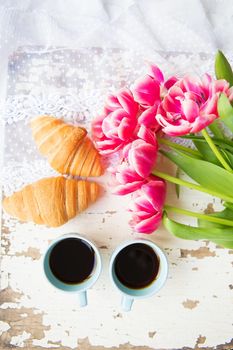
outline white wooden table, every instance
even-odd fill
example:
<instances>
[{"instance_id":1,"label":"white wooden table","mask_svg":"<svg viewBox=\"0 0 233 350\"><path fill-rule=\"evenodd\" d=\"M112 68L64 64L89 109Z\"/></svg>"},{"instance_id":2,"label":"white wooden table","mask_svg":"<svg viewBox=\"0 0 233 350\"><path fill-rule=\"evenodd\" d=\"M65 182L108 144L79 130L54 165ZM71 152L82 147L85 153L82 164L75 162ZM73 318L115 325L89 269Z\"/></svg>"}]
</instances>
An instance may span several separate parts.
<instances>
[{"instance_id":1,"label":"white wooden table","mask_svg":"<svg viewBox=\"0 0 233 350\"><path fill-rule=\"evenodd\" d=\"M45 349L141 349L145 350L154 349L233 349L233 251L221 248L207 241L186 241L173 237L161 227L155 234L147 236L165 250L169 261L169 276L165 287L153 297L135 302L131 312L123 313L120 306L120 293L111 285L108 275L108 265L111 253L122 241L134 237L128 225L129 215L126 210L129 199L111 195L107 185L107 176L97 179L106 189L100 199L83 213L62 227L55 229L37 226L29 223L22 223L3 214L1 243L2 251L1 275L0 348ZM42 263L43 255L50 241L67 232L77 232L93 240L100 250L103 260L103 270L98 281L88 293L88 307L80 309L76 295L67 295L49 285L43 275ZM5 153L4 190L8 192L21 187L26 181L49 175L51 170L47 168L45 160L38 155L33 147L28 128L25 123L25 117L31 107L25 113L25 106L21 105L21 117L6 126L6 142L9 146ZM19 92L29 96L36 95L40 86L44 89L49 87L46 76L42 82L37 79L35 66L46 74L45 65L52 78L69 79L64 71L60 76L59 66L55 62L60 58L55 53L53 57L40 55L33 58L30 68L19 71L14 88L8 87L10 96L19 96ZM179 203L175 197L173 185L168 188L168 202L196 211L216 210L222 207L219 201L207 195L182 188ZM16 67L27 55L20 53L12 55L10 68L12 74L12 64ZM118 76L124 77L122 71L126 70L127 64L120 66L119 61L114 60L119 69ZM169 164L161 162L160 167L173 171ZM14 137L18 138L18 144L10 150ZM103 90L108 88L113 82L103 85ZM38 103L31 108L37 113ZM47 101L41 108L50 108ZM196 224L193 219L184 221ZM72 74L82 74L74 70ZM78 64L75 57L74 65ZM90 89L94 87L91 81ZM14 115L16 108L10 115ZM32 151L27 153L26 148ZM68 111L66 117L70 118Z\"/></svg>"}]
</instances>

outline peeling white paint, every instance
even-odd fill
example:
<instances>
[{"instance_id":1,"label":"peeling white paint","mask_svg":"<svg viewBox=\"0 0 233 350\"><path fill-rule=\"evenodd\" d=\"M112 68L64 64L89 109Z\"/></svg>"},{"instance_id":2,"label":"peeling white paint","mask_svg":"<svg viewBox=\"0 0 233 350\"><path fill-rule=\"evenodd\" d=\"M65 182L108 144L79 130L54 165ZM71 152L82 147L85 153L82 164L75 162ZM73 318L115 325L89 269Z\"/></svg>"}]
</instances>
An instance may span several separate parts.
<instances>
[{"instance_id":1,"label":"peeling white paint","mask_svg":"<svg viewBox=\"0 0 233 350\"><path fill-rule=\"evenodd\" d=\"M23 331L23 333L19 335L15 336L12 337L10 343L12 345L20 347L24 347L24 341L30 338L31 336L31 334L27 332Z\"/></svg>"},{"instance_id":2,"label":"peeling white paint","mask_svg":"<svg viewBox=\"0 0 233 350\"><path fill-rule=\"evenodd\" d=\"M48 348L53 347L55 343L60 342L62 346L73 348L77 347L77 340L88 337L91 344L109 347L116 346L129 342L136 346L144 345L159 348L167 348L188 346L193 347L200 333L206 336L205 346L214 346L231 340L233 334L231 320L232 291L228 286L232 281L232 270L231 263L233 256L223 249L216 249L214 244L209 243L210 251L216 251L216 256L198 259L194 257L180 258L180 248L196 250L205 246L205 242L184 241L170 236L166 231L161 229L155 234L148 237L154 241L166 250L170 264L169 278L165 286L158 295L151 298L135 302L131 313L124 313L121 319L113 318L120 310L120 295L111 285L108 276L108 264L111 252L122 240L129 239L131 234L125 218L124 209L127 204L127 199L119 201L115 196L110 199L108 194L106 198L100 199L90 210L66 225L55 230L46 228L34 227L30 224L16 225L10 237L14 243L10 248L10 255L3 257L2 269L6 271L10 277L8 283L13 290L22 293L20 300L14 303L7 302L3 304L3 308L9 307L14 308L26 307L35 309L35 314L43 314L43 324L51 326L50 330L45 330L45 338L32 340L34 345ZM87 308L80 309L76 295L68 295L57 290L48 284L43 274L42 264L43 254L47 247L50 240L64 233L77 231L96 242L98 246L107 245L108 249L100 249L103 259L103 271L100 278L92 289L88 293L89 304ZM21 249L25 250L25 246L20 245L22 241L27 242L26 248L31 247L37 247L42 255L39 260L33 260L27 257L14 255ZM191 310L184 308L182 303L187 299L199 301L197 307ZM107 217L106 211L117 211L109 219L102 223L102 217ZM154 329L157 335L153 338L148 336L148 332ZM212 314L213 308L218 316L212 324ZM189 323L189 332L184 332L187 322ZM193 267L198 267L198 271L192 271ZM189 205L183 201L182 206Z\"/></svg>"},{"instance_id":3,"label":"peeling white paint","mask_svg":"<svg viewBox=\"0 0 233 350\"><path fill-rule=\"evenodd\" d=\"M8 302L1 304L1 309L5 310L3 309L14 308L12 309L18 308L19 310L20 306L20 305L16 303L12 302Z\"/></svg>"},{"instance_id":4,"label":"peeling white paint","mask_svg":"<svg viewBox=\"0 0 233 350\"><path fill-rule=\"evenodd\" d=\"M27 225L22 226L17 224L17 229L12 233L11 238L15 243L11 248L11 256L4 256L3 267L9 274L10 278L9 282L12 289L19 291L23 294L19 302L3 304L3 307L20 307L35 308L35 314L43 313L43 324L51 326L50 330L45 331L45 337L41 339L34 339L32 344L47 348L54 347L53 343L60 342L62 346L73 348L77 347L77 339L89 338L92 345L115 346L129 342L136 346L144 345L159 348L179 347L188 346L193 347L199 334L205 335L207 339L205 345L213 346L221 342L231 341L232 329L231 323L226 321L231 319L231 314L229 306L232 302L232 291L227 287L232 281L231 262L233 258L227 250L221 249L215 250L215 245L211 243L207 246L217 253L216 257L209 257L198 260L194 257L180 258L180 248L196 250L200 247L205 246L205 242L192 242L175 239L162 229L155 234L149 237L166 250L170 264L170 270L168 282L156 297L135 302L131 313L123 313L121 320L113 317L120 311L120 294L111 286L108 276L108 263L110 255L117 244L130 237L130 231L126 223L122 219L126 202L121 201L120 205L114 196L110 203L105 198L96 203L90 214L85 213L68 225L56 230L50 229L44 230L36 227L33 235L31 231L31 224ZM75 229L95 241L98 246L107 245L108 249L100 250L103 257L103 271L100 278L96 284L88 293L89 304L87 308L80 309L76 295L68 295L55 289L49 285L43 275L42 262L42 257L38 260L33 261L22 256L15 257L14 252L18 251L17 242L29 240L28 246L35 246L35 237L37 237L36 246L42 254L45 250L49 240L65 232L74 231ZM184 308L182 304L186 299L200 301L194 310ZM103 224L101 223L102 213L111 209L117 212ZM212 313L213 307L218 316L213 324L209 326L212 321ZM156 337L150 338L147 333L152 329L156 330ZM189 323L190 332L184 332L187 322ZM193 271L192 267L198 267L198 271ZM109 240L110 235L114 240ZM218 298L213 298L214 293ZM91 218L87 226L87 220Z\"/></svg>"},{"instance_id":5,"label":"peeling white paint","mask_svg":"<svg viewBox=\"0 0 233 350\"><path fill-rule=\"evenodd\" d=\"M1 288L2 290L6 288L7 288L9 281L9 277L7 272L2 269L1 274ZM3 257L3 252L2 255Z\"/></svg>"},{"instance_id":6,"label":"peeling white paint","mask_svg":"<svg viewBox=\"0 0 233 350\"><path fill-rule=\"evenodd\" d=\"M61 345L52 344L54 343L50 342L50 339L48 344L48 339L45 338L40 340L36 339L33 339L32 342L33 346L39 346L43 348L47 348L46 349L57 347L58 349L60 346Z\"/></svg>"},{"instance_id":7,"label":"peeling white paint","mask_svg":"<svg viewBox=\"0 0 233 350\"><path fill-rule=\"evenodd\" d=\"M0 321L0 335L11 328L9 324L6 322Z\"/></svg>"}]
</instances>

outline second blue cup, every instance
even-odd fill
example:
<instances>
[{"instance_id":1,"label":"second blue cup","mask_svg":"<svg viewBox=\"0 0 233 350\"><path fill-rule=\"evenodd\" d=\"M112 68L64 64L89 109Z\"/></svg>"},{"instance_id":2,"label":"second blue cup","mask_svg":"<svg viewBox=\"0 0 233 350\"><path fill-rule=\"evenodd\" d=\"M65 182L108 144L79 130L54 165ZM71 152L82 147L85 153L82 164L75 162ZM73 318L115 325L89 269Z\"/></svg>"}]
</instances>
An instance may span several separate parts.
<instances>
[{"instance_id":1,"label":"second blue cup","mask_svg":"<svg viewBox=\"0 0 233 350\"><path fill-rule=\"evenodd\" d=\"M138 239L136 240L126 241L117 247L112 256L110 261L109 270L110 277L114 286L122 293L122 309L125 311L130 311L133 303L134 299L140 299L151 296L159 291L166 281L168 273L168 262L165 253L154 242L144 239Z\"/></svg>"}]
</instances>

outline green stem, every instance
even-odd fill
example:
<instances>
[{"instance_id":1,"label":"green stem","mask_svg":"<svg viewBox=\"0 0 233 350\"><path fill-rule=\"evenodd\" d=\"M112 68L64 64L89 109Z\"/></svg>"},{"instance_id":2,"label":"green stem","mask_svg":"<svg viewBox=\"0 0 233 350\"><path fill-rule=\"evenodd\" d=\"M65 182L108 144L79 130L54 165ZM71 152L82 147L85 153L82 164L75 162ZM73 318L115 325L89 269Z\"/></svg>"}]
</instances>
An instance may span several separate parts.
<instances>
[{"instance_id":1,"label":"green stem","mask_svg":"<svg viewBox=\"0 0 233 350\"><path fill-rule=\"evenodd\" d=\"M221 225L233 226L233 221L231 220L230 220L219 218L212 216L207 215L194 212L180 208L175 207L170 205L166 205L165 204L164 209L168 211L172 211L179 214L183 214L189 216L194 217L208 221L216 223L223 224Z\"/></svg>"},{"instance_id":2,"label":"green stem","mask_svg":"<svg viewBox=\"0 0 233 350\"><path fill-rule=\"evenodd\" d=\"M232 170L228 163L227 163L218 149L209 135L205 129L204 130L203 128L202 133L206 141L213 152L217 158L223 166L227 171L232 172Z\"/></svg>"},{"instance_id":3,"label":"green stem","mask_svg":"<svg viewBox=\"0 0 233 350\"><path fill-rule=\"evenodd\" d=\"M209 195L215 196L228 202L233 203L233 198L214 191L209 190L199 185L194 184L184 180L182 180L157 170L153 170L152 173L154 175L164 179L172 183L173 183L186 187L206 193L211 194Z\"/></svg>"},{"instance_id":4,"label":"green stem","mask_svg":"<svg viewBox=\"0 0 233 350\"><path fill-rule=\"evenodd\" d=\"M193 155L196 156L200 157L201 156L199 152L196 150L191 149L176 143L172 142L167 139L163 138L158 138L159 145L160 144L164 144L172 148L184 151Z\"/></svg>"}]
</instances>

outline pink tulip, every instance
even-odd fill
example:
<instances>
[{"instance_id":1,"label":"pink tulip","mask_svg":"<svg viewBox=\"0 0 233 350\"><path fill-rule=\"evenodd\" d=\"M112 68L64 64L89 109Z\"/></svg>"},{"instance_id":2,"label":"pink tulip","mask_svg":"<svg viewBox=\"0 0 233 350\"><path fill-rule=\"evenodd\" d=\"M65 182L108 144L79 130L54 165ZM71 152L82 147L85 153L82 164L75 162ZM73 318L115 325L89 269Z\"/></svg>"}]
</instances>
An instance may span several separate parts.
<instances>
[{"instance_id":1,"label":"pink tulip","mask_svg":"<svg viewBox=\"0 0 233 350\"><path fill-rule=\"evenodd\" d=\"M138 124L145 127L150 129L155 133L161 129L161 127L159 123L157 121L155 117L157 112L158 106L157 104L144 110L142 112L138 119Z\"/></svg>"},{"instance_id":2,"label":"pink tulip","mask_svg":"<svg viewBox=\"0 0 233 350\"><path fill-rule=\"evenodd\" d=\"M108 154L114 152L118 150L133 139L134 132L137 125L137 121L138 105L134 100L130 90L125 88L120 90L114 95L109 95L107 99L103 114L99 116L93 121L92 126L92 135L97 147L101 154Z\"/></svg>"},{"instance_id":3,"label":"pink tulip","mask_svg":"<svg viewBox=\"0 0 233 350\"><path fill-rule=\"evenodd\" d=\"M218 116L217 107L217 103L220 93L225 92L228 96L231 92L229 85L225 80L214 80L207 74L202 78L186 76L185 78L179 80L171 87L158 108L156 118L158 122L162 127L163 132L171 136L180 136L185 134L198 132L213 122Z\"/></svg>"},{"instance_id":4,"label":"pink tulip","mask_svg":"<svg viewBox=\"0 0 233 350\"><path fill-rule=\"evenodd\" d=\"M166 193L166 185L165 181L155 176L151 176L147 183L143 184L140 189L133 194L132 202L130 204L129 211L132 212L132 219L130 222L131 227L137 232L144 233L148 234L154 232L158 227L161 221L163 212L163 207L165 199Z\"/></svg>"},{"instance_id":5,"label":"pink tulip","mask_svg":"<svg viewBox=\"0 0 233 350\"><path fill-rule=\"evenodd\" d=\"M156 151L158 147L158 143L157 141L155 132L150 128L148 128L143 125L139 125L136 133L136 137L146 142L147 143L154 145L156 147Z\"/></svg>"},{"instance_id":6,"label":"pink tulip","mask_svg":"<svg viewBox=\"0 0 233 350\"><path fill-rule=\"evenodd\" d=\"M146 180L138 174L137 173L131 165L130 167L127 162L123 162L115 168L110 168L108 169L112 175L111 184L112 188L112 193L118 195L126 195L135 191L141 188L141 187Z\"/></svg>"},{"instance_id":7,"label":"pink tulip","mask_svg":"<svg viewBox=\"0 0 233 350\"><path fill-rule=\"evenodd\" d=\"M114 187L112 193L120 195L125 195L133 192L140 188L147 180L146 179L150 174L155 164L157 156L157 152L158 148L157 143L153 145L141 139L137 139L123 148L123 159L122 163L115 168L110 168L109 170L112 175L112 184Z\"/></svg>"},{"instance_id":8,"label":"pink tulip","mask_svg":"<svg viewBox=\"0 0 233 350\"><path fill-rule=\"evenodd\" d=\"M131 89L135 100L137 102L144 108L146 109L159 104L163 95L165 91L173 85L177 80L175 77L173 77L166 81L164 81L164 76L160 69L155 65L151 65L150 68L149 73L143 77L136 80Z\"/></svg>"},{"instance_id":9,"label":"pink tulip","mask_svg":"<svg viewBox=\"0 0 233 350\"><path fill-rule=\"evenodd\" d=\"M143 178L145 178L149 176L155 164L157 157L158 146L157 143L153 145L153 144L147 142L141 139L139 139L135 140L126 146L123 151L123 157L128 160L127 161L129 165L129 166L133 167L137 174Z\"/></svg>"}]
</instances>

